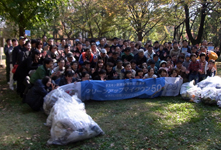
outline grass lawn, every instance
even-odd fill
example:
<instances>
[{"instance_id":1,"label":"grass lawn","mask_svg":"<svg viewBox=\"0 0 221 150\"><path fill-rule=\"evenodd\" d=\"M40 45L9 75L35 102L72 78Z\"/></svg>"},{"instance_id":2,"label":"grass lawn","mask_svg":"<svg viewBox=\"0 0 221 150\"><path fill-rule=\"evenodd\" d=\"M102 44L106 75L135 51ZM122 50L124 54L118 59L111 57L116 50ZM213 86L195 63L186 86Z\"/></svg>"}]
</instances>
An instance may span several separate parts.
<instances>
[{"instance_id":1,"label":"grass lawn","mask_svg":"<svg viewBox=\"0 0 221 150\"><path fill-rule=\"evenodd\" d=\"M48 146L46 143L50 136L50 129L42 124L45 123L47 116L42 112L33 112L27 104L21 104L21 99L17 96L15 92L8 90L5 79L2 75L4 73L2 69L0 71L0 118L0 149L36 149L40 150L45 149L99 149L103 150L110 149L147 149L151 150L156 149L164 149L175 150L179 149L183 150L190 149L206 150L219 149L221 148L221 110L216 106L211 106L200 104L186 102L179 97L163 97L152 99L134 99L118 101L111 101L103 102L89 101L85 103L87 112L100 126L106 134L102 136L97 137L87 140L66 145L67 146Z\"/></svg>"}]
</instances>

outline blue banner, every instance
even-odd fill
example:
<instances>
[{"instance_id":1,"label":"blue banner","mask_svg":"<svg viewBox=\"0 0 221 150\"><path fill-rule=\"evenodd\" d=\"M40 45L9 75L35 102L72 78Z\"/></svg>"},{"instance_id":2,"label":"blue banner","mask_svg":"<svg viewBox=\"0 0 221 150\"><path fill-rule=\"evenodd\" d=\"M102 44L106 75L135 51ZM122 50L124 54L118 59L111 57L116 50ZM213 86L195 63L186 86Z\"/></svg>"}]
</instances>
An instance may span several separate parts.
<instances>
[{"instance_id":1,"label":"blue banner","mask_svg":"<svg viewBox=\"0 0 221 150\"><path fill-rule=\"evenodd\" d=\"M100 81L96 80L86 81L81 82L81 98L83 101L86 100L96 100L100 101L109 100L120 100L132 98L154 98L160 96L165 85L165 78L159 78L155 79L136 79L128 80L130 79L124 80L116 80Z\"/></svg>"}]
</instances>

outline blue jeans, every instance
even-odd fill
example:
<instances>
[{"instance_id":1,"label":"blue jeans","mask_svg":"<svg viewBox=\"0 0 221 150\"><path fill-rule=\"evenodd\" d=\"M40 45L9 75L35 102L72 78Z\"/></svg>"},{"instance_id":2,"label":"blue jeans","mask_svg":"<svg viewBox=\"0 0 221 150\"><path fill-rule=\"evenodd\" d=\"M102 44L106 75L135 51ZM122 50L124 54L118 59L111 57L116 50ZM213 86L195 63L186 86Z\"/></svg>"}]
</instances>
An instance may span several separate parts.
<instances>
[{"instance_id":1,"label":"blue jeans","mask_svg":"<svg viewBox=\"0 0 221 150\"><path fill-rule=\"evenodd\" d=\"M197 74L189 74L189 82L193 80L195 81L195 84L197 84L199 79L199 75Z\"/></svg>"}]
</instances>

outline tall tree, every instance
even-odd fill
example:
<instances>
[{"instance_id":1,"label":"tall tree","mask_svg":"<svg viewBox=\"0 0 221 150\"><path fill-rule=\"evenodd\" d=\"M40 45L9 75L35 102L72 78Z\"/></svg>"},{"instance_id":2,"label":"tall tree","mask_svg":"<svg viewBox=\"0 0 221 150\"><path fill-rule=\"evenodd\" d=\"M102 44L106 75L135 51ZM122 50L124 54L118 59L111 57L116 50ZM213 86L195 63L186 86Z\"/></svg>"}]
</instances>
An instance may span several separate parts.
<instances>
[{"instance_id":1,"label":"tall tree","mask_svg":"<svg viewBox=\"0 0 221 150\"><path fill-rule=\"evenodd\" d=\"M65 3L66 0L65 1L57 0L9 0L1 0L0 3L0 15L5 19L9 21L13 22L18 25L19 30L19 34L20 36L24 34L25 29L29 29L28 28L33 26L34 23L39 22L45 22L53 20L53 18L59 13L56 10L60 4Z\"/></svg>"},{"instance_id":2,"label":"tall tree","mask_svg":"<svg viewBox=\"0 0 221 150\"><path fill-rule=\"evenodd\" d=\"M193 45L201 43L203 35L205 28L205 23L207 15L210 14L210 10L211 11L219 5L221 4L218 2L214 2L211 0L200 0L198 1L192 1L188 3L185 3L184 1L183 5L185 13L185 18L186 32L188 36L189 39ZM198 31L195 37L194 36L192 33L194 33L193 29L197 26L198 27ZM195 20L199 19L197 20L199 20L199 25L194 26Z\"/></svg>"}]
</instances>

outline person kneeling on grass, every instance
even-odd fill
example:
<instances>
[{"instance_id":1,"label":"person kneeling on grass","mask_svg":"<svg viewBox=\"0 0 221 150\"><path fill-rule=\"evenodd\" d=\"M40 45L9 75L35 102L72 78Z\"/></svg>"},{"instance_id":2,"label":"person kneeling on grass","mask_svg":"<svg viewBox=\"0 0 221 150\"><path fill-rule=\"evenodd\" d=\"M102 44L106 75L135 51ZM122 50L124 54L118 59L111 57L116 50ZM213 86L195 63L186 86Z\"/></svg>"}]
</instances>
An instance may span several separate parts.
<instances>
[{"instance_id":1,"label":"person kneeling on grass","mask_svg":"<svg viewBox=\"0 0 221 150\"><path fill-rule=\"evenodd\" d=\"M38 111L41 109L42 109L43 104L44 100L43 98L52 90L56 89L57 87L58 86L53 83L52 82L52 81L50 77L47 76L42 79L38 79L35 83L34 86L30 89L26 96L24 101L30 106L33 110Z\"/></svg>"}]
</instances>

